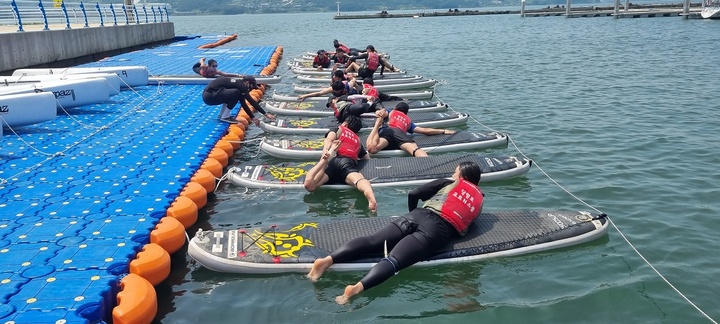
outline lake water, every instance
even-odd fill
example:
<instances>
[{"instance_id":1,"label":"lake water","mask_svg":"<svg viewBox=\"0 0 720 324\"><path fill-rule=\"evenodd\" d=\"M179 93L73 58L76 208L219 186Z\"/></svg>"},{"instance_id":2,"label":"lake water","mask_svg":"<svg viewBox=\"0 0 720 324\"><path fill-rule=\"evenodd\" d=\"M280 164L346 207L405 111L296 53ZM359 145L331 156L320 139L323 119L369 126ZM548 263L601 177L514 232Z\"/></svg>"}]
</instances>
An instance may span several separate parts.
<instances>
[{"instance_id":1,"label":"lake water","mask_svg":"<svg viewBox=\"0 0 720 324\"><path fill-rule=\"evenodd\" d=\"M635 248L688 299L715 320L720 319L720 244L718 240L720 208L720 99L720 21L684 20L678 17L634 19L545 17L527 18L510 15L371 20L332 20L333 13L173 17L177 35L239 34L239 38L227 46L282 45L285 61L307 51L330 48L336 38L354 48L373 44L378 50L390 53L392 63L417 75L443 80L436 93L456 110L473 116L466 129L477 131L496 130L509 133L515 145L487 153L527 154L536 164L525 177L482 186L486 196L485 210L516 209L595 209L608 214L615 226L606 238L579 246L537 254L466 264L405 270L382 285L365 292L342 307L333 299L364 273L329 273L316 285L297 274L259 276L217 273L200 267L182 251L173 256L173 270L169 279L158 287L159 309L157 323L364 323L399 322L444 323L703 323L712 322L668 284L636 253ZM204 228L234 228L250 224L280 224L371 216L365 199L359 192L250 190L223 183L202 213L197 226ZM405 213L406 189L378 189L379 217ZM280 162L258 153L257 143L247 143L235 156L235 165L249 161ZM287 77L275 90L289 94L292 77L282 65L277 72ZM245 139L262 138L263 132L253 126Z\"/></svg>"}]
</instances>

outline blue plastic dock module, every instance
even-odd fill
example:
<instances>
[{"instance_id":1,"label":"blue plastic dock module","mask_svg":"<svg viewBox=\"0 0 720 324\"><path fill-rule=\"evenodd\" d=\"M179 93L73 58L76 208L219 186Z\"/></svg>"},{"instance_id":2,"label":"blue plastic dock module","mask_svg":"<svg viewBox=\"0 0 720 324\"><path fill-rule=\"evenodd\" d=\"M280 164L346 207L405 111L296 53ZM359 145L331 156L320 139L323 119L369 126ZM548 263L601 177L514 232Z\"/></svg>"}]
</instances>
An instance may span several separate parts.
<instances>
[{"instance_id":1,"label":"blue plastic dock module","mask_svg":"<svg viewBox=\"0 0 720 324\"><path fill-rule=\"evenodd\" d=\"M6 128L0 148L0 307L0 323L101 323L110 319L121 277L128 273L129 263L149 240L149 233L203 162L220 137L226 133L228 124L215 120L220 108L205 105L201 100L202 85L174 85L170 86L143 86L125 90L104 103L59 111L56 120L14 129L18 136ZM155 75L192 75L191 66L202 57L218 59L221 71L257 75L269 62L276 47L234 47L233 41L220 48L204 50L196 47L218 40L220 36L183 39L172 44L120 55L84 65L88 67L142 65Z\"/></svg>"}]
</instances>

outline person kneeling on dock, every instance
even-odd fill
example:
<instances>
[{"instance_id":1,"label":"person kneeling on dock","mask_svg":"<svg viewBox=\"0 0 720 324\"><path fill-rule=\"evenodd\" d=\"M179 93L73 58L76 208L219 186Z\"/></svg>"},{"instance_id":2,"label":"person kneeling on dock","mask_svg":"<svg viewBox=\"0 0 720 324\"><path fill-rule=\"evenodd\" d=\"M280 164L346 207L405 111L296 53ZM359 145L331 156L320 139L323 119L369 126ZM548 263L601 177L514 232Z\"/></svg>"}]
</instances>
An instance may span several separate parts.
<instances>
[{"instance_id":1,"label":"person kneeling on dock","mask_svg":"<svg viewBox=\"0 0 720 324\"><path fill-rule=\"evenodd\" d=\"M343 294L336 297L336 303L341 304L347 303L351 297L382 283L402 270L416 263L427 259L451 241L465 234L470 225L480 214L483 207L484 195L478 185L483 171L476 162L461 162L455 169L451 179L441 178L425 184L409 192L408 197L408 213L395 219L373 234L352 239L334 251L327 257L316 259L307 278L316 283L328 268L337 263L348 262L368 256L381 255L379 251L384 251L384 258L374 265L360 281L353 285L346 286ZM425 201L418 209L419 200Z\"/></svg>"},{"instance_id":2,"label":"person kneeling on dock","mask_svg":"<svg viewBox=\"0 0 720 324\"><path fill-rule=\"evenodd\" d=\"M404 102L400 102L389 114L383 109L376 112L377 119L373 128L366 141L368 151L372 154L376 153L386 148L392 150L401 149L415 157L428 157L427 153L419 147L408 133L417 133L426 135L447 134L453 134L456 132L451 130L430 128L416 126L407 115L409 108L408 104ZM381 128L384 118L389 116L388 126Z\"/></svg>"},{"instance_id":3,"label":"person kneeling on dock","mask_svg":"<svg viewBox=\"0 0 720 324\"><path fill-rule=\"evenodd\" d=\"M370 158L360 141L358 133L362 127L362 122L359 117L353 116L349 116L338 128L327 133L325 138L322 156L318 163L307 173L304 184L305 189L310 192L314 191L326 183L334 184L341 183L345 183L356 188L364 194L368 201L368 207L372 212L376 212L377 208L377 204L370 181L364 178L357 168L357 159L368 159Z\"/></svg>"},{"instance_id":4,"label":"person kneeling on dock","mask_svg":"<svg viewBox=\"0 0 720 324\"><path fill-rule=\"evenodd\" d=\"M222 104L222 109L218 117L220 121L231 123L238 123L235 119L230 117L230 113L237 103L240 102L242 108L250 117L257 127L260 121L254 115L247 103L253 106L257 112L261 113L270 119L276 118L271 114L266 112L249 94L250 90L258 88L256 80L253 76L247 75L241 78L234 78L220 77L210 82L205 88L202 94L203 101L208 105L218 105Z\"/></svg>"}]
</instances>

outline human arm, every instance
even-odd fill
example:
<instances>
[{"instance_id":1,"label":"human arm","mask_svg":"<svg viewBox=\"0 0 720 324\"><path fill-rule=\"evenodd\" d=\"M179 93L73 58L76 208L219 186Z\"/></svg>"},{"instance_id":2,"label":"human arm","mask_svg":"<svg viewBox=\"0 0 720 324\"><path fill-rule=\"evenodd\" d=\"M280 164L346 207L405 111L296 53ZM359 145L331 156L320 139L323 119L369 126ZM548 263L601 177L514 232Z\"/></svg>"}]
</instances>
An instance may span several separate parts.
<instances>
[{"instance_id":1,"label":"human arm","mask_svg":"<svg viewBox=\"0 0 720 324\"><path fill-rule=\"evenodd\" d=\"M454 181L451 179L440 178L422 185L412 190L408 194L408 210L411 211L417 208L419 200L425 201L431 198L441 189L449 184L450 184Z\"/></svg>"},{"instance_id":2,"label":"human arm","mask_svg":"<svg viewBox=\"0 0 720 324\"><path fill-rule=\"evenodd\" d=\"M325 138L323 144L323 150L322 157L326 159L330 158L332 149L333 149L333 144L339 137L339 129L340 128L336 127L330 130L326 133Z\"/></svg>"},{"instance_id":3,"label":"human arm","mask_svg":"<svg viewBox=\"0 0 720 324\"><path fill-rule=\"evenodd\" d=\"M244 100L239 100L242 107L254 123L259 127L259 120L254 115L248 104L252 105L256 112L259 112L269 119L274 119L275 116L267 112L250 96L248 92L246 92L243 97Z\"/></svg>"},{"instance_id":4,"label":"human arm","mask_svg":"<svg viewBox=\"0 0 720 324\"><path fill-rule=\"evenodd\" d=\"M413 133L416 133L425 135L429 135L450 134L454 134L457 132L453 130L441 129L432 128L417 126L415 126L412 130Z\"/></svg>"},{"instance_id":5,"label":"human arm","mask_svg":"<svg viewBox=\"0 0 720 324\"><path fill-rule=\"evenodd\" d=\"M331 93L333 91L332 87L329 87L322 90L311 93L306 94L298 96L298 99L301 101L309 97L321 96L325 94Z\"/></svg>"},{"instance_id":6,"label":"human arm","mask_svg":"<svg viewBox=\"0 0 720 324\"><path fill-rule=\"evenodd\" d=\"M365 53L359 55L353 56L352 55L348 61L349 62L354 62L359 59L367 59L368 55L366 51Z\"/></svg>"}]
</instances>

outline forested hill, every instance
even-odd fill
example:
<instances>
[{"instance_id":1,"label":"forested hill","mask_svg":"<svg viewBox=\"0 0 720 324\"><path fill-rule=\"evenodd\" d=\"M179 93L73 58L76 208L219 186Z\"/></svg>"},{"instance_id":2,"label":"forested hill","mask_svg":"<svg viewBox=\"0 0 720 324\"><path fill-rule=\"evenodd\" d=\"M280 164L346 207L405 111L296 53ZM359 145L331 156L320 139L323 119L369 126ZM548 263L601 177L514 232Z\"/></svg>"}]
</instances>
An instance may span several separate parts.
<instances>
[{"instance_id":1,"label":"forested hill","mask_svg":"<svg viewBox=\"0 0 720 324\"><path fill-rule=\"evenodd\" d=\"M330 0L257 0L253 1L243 0L215 0L208 2L193 0L165 0L172 6L174 14L227 14L260 13L312 12L337 12L337 2ZM431 10L435 11L453 9L466 10L464 9L498 6L520 6L520 0L373 0L351 1L341 1L340 8L341 12L366 11L419 10ZM565 0L527 0L527 5L545 5L566 4ZM591 0L577 0L572 3L584 3L597 2Z\"/></svg>"}]
</instances>

